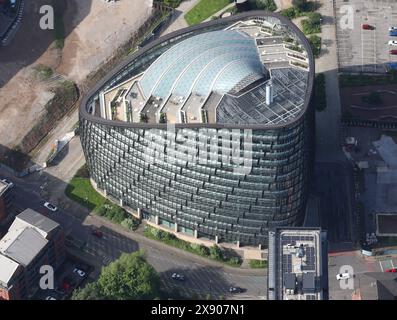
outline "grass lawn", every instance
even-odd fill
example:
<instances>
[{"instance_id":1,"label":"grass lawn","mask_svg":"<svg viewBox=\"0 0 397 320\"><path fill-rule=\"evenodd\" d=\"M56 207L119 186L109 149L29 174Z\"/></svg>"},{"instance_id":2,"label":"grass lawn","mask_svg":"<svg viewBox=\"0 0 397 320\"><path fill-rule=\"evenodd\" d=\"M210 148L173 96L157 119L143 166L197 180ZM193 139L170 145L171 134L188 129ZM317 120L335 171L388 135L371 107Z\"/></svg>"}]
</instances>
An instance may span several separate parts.
<instances>
[{"instance_id":1,"label":"grass lawn","mask_svg":"<svg viewBox=\"0 0 397 320\"><path fill-rule=\"evenodd\" d=\"M74 177L66 188L65 193L69 198L77 202L91 210L98 211L101 206L105 203L106 199L97 192L92 187L89 179L80 177Z\"/></svg>"},{"instance_id":2,"label":"grass lawn","mask_svg":"<svg viewBox=\"0 0 397 320\"><path fill-rule=\"evenodd\" d=\"M197 4L185 15L185 19L189 25L194 25L199 23L205 20L232 2L232 0L202 0Z\"/></svg>"}]
</instances>

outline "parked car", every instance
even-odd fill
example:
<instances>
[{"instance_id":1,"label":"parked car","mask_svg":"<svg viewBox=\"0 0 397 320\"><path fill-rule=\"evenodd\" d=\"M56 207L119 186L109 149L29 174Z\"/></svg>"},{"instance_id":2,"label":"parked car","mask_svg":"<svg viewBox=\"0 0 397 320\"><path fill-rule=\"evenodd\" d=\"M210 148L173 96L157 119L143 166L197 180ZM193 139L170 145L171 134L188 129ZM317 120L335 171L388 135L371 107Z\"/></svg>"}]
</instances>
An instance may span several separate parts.
<instances>
[{"instance_id":1,"label":"parked car","mask_svg":"<svg viewBox=\"0 0 397 320\"><path fill-rule=\"evenodd\" d=\"M83 271L77 268L74 268L73 272L76 274L77 274L81 277L85 277L86 273Z\"/></svg>"},{"instance_id":2,"label":"parked car","mask_svg":"<svg viewBox=\"0 0 397 320\"><path fill-rule=\"evenodd\" d=\"M336 277L337 280L345 280L350 278L350 277L349 273L340 273L342 274L337 274Z\"/></svg>"},{"instance_id":3,"label":"parked car","mask_svg":"<svg viewBox=\"0 0 397 320\"><path fill-rule=\"evenodd\" d=\"M387 65L387 69L390 71L391 70L397 70L397 62L392 62L385 64Z\"/></svg>"},{"instance_id":4,"label":"parked car","mask_svg":"<svg viewBox=\"0 0 397 320\"><path fill-rule=\"evenodd\" d=\"M397 55L397 50L390 50L389 54L390 53L392 55Z\"/></svg>"},{"instance_id":5,"label":"parked car","mask_svg":"<svg viewBox=\"0 0 397 320\"><path fill-rule=\"evenodd\" d=\"M392 268L390 269L386 269L385 272L396 273L397 273L397 268Z\"/></svg>"},{"instance_id":6,"label":"parked car","mask_svg":"<svg viewBox=\"0 0 397 320\"><path fill-rule=\"evenodd\" d=\"M2 182L6 184L7 184L10 189L14 187L14 184L10 181L6 179L1 179Z\"/></svg>"},{"instance_id":7,"label":"parked car","mask_svg":"<svg viewBox=\"0 0 397 320\"><path fill-rule=\"evenodd\" d=\"M229 292L234 294L238 293L242 293L243 291L243 289L239 287L230 287L229 290Z\"/></svg>"},{"instance_id":8,"label":"parked car","mask_svg":"<svg viewBox=\"0 0 397 320\"><path fill-rule=\"evenodd\" d=\"M389 31L397 30L397 26L391 26L390 28L389 26Z\"/></svg>"},{"instance_id":9,"label":"parked car","mask_svg":"<svg viewBox=\"0 0 397 320\"><path fill-rule=\"evenodd\" d=\"M389 36L397 36L397 30L392 30L390 31L389 32Z\"/></svg>"},{"instance_id":10,"label":"parked car","mask_svg":"<svg viewBox=\"0 0 397 320\"><path fill-rule=\"evenodd\" d=\"M362 29L367 30L373 30L376 28L374 26L367 24L363 24L362 27Z\"/></svg>"},{"instance_id":11,"label":"parked car","mask_svg":"<svg viewBox=\"0 0 397 320\"><path fill-rule=\"evenodd\" d=\"M50 202L46 202L44 203L44 207L45 207L49 210L53 212L57 211L58 208L55 206L49 203Z\"/></svg>"},{"instance_id":12,"label":"parked car","mask_svg":"<svg viewBox=\"0 0 397 320\"><path fill-rule=\"evenodd\" d=\"M91 234L97 237L97 238L101 238L103 237L103 233L98 229L94 229L96 230L93 230Z\"/></svg>"},{"instance_id":13,"label":"parked car","mask_svg":"<svg viewBox=\"0 0 397 320\"><path fill-rule=\"evenodd\" d=\"M395 40L391 40L388 42L389 46L397 46L397 41Z\"/></svg>"},{"instance_id":14,"label":"parked car","mask_svg":"<svg viewBox=\"0 0 397 320\"><path fill-rule=\"evenodd\" d=\"M185 279L186 278L182 275L177 273L173 273L171 277L172 279L180 281L184 281Z\"/></svg>"}]
</instances>

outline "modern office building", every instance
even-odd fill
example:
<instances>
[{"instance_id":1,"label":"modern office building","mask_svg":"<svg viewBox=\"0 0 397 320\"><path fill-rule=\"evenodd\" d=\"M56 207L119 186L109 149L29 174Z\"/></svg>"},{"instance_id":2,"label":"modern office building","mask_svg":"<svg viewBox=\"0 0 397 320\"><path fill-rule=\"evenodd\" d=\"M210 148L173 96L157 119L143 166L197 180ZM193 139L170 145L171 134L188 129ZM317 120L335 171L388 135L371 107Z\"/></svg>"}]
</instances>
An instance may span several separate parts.
<instances>
[{"instance_id":1,"label":"modern office building","mask_svg":"<svg viewBox=\"0 0 397 320\"><path fill-rule=\"evenodd\" d=\"M7 234L0 240L0 300L12 300L25 299L30 297L39 289L40 277L40 268L44 265L51 265L55 271L64 261L65 257L64 234L59 224L31 209L27 209L16 217L9 229Z\"/></svg>"},{"instance_id":2,"label":"modern office building","mask_svg":"<svg viewBox=\"0 0 397 320\"><path fill-rule=\"evenodd\" d=\"M186 28L163 36L135 52L121 65L111 72L84 98L80 110L80 124L81 140L93 184L99 191L152 224L166 228L181 236L191 236L191 241L206 240L260 248L267 245L268 229L279 226L301 225L304 217L308 183L313 157L314 115L311 101L314 71L314 60L308 41L295 25L278 14L260 11L253 11Z\"/></svg>"},{"instance_id":3,"label":"modern office building","mask_svg":"<svg viewBox=\"0 0 397 320\"><path fill-rule=\"evenodd\" d=\"M268 263L268 300L328 300L328 260L327 237L326 231L316 228L281 227L269 232Z\"/></svg>"}]
</instances>

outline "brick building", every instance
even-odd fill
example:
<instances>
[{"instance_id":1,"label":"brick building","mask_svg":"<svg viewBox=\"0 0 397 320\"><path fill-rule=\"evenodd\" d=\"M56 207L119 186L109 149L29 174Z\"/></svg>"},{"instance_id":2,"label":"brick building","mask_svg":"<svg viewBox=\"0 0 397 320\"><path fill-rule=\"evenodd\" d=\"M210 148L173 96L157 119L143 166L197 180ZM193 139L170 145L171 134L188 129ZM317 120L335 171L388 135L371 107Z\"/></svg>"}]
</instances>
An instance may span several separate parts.
<instances>
[{"instance_id":1,"label":"brick building","mask_svg":"<svg viewBox=\"0 0 397 320\"><path fill-rule=\"evenodd\" d=\"M59 224L31 209L27 209L18 215L9 229L7 234L0 240L0 299L12 300L28 298L35 294L39 287L39 283L41 275L39 271L42 265L50 265L56 270L63 262L65 258L64 238L64 234Z\"/></svg>"}]
</instances>

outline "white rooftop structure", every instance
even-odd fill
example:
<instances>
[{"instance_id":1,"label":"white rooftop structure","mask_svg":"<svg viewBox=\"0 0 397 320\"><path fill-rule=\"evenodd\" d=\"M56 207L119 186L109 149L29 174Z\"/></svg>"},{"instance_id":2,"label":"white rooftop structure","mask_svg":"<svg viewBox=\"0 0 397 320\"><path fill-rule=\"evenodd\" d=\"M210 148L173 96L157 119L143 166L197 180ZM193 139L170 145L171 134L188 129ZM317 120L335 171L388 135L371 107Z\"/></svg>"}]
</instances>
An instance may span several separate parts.
<instances>
[{"instance_id":1,"label":"white rooftop structure","mask_svg":"<svg viewBox=\"0 0 397 320\"><path fill-rule=\"evenodd\" d=\"M24 266L29 265L32 260L38 255L47 244L49 241L42 237L42 235L34 229L28 227L24 229L10 229L8 233L0 240L0 252L4 255L10 258Z\"/></svg>"},{"instance_id":2,"label":"white rooftop structure","mask_svg":"<svg viewBox=\"0 0 397 320\"><path fill-rule=\"evenodd\" d=\"M16 262L9 258L0 254L0 284L1 284L7 287L10 281L20 265Z\"/></svg>"}]
</instances>

